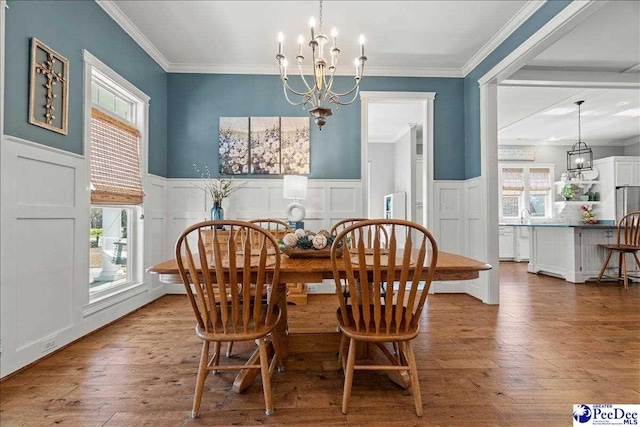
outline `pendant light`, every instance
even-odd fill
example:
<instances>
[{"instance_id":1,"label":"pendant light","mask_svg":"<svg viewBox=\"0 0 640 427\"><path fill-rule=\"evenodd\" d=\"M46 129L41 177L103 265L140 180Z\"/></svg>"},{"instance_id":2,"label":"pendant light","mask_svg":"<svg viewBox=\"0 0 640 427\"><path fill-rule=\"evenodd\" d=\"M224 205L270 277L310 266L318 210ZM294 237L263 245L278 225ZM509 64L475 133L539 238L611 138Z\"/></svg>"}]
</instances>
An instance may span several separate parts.
<instances>
[{"instance_id":1,"label":"pendant light","mask_svg":"<svg viewBox=\"0 0 640 427\"><path fill-rule=\"evenodd\" d=\"M581 105L585 102L581 100L574 103L578 106L578 141L573 145L571 150L567 152L567 172L576 172L579 174L585 171L593 170L593 155L592 151L581 139Z\"/></svg>"}]
</instances>

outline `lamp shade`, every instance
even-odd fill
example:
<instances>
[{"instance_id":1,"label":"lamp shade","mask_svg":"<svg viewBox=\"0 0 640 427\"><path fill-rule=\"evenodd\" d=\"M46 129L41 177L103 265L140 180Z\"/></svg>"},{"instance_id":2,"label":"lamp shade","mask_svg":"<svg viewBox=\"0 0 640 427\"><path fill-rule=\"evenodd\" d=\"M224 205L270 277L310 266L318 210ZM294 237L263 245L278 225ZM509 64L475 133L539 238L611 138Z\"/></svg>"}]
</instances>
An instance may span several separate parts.
<instances>
[{"instance_id":1,"label":"lamp shade","mask_svg":"<svg viewBox=\"0 0 640 427\"><path fill-rule=\"evenodd\" d=\"M284 186L283 197L289 199L305 199L307 195L307 189L308 179L306 176L292 175L286 175L285 174L283 188Z\"/></svg>"}]
</instances>

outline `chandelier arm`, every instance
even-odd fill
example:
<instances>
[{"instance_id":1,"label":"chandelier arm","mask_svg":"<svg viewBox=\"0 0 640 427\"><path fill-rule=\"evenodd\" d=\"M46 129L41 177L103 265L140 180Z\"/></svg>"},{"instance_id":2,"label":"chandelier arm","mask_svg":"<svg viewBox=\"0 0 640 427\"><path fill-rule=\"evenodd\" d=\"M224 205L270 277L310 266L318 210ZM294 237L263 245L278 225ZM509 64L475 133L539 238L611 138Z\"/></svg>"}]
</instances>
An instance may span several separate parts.
<instances>
[{"instance_id":1,"label":"chandelier arm","mask_svg":"<svg viewBox=\"0 0 640 427\"><path fill-rule=\"evenodd\" d=\"M307 93L312 93L313 90L312 89L309 85L304 75L301 62L299 62L298 65L300 76L306 87L308 91Z\"/></svg>"},{"instance_id":2,"label":"chandelier arm","mask_svg":"<svg viewBox=\"0 0 640 427\"><path fill-rule=\"evenodd\" d=\"M287 86L283 86L283 90L285 97L285 98L289 103L290 104L296 106L302 106L306 105L309 101L309 97L304 95L300 95L303 99L299 102L295 102L290 99L287 90Z\"/></svg>"},{"instance_id":3,"label":"chandelier arm","mask_svg":"<svg viewBox=\"0 0 640 427\"><path fill-rule=\"evenodd\" d=\"M313 94L314 90L312 89L306 92L300 92L295 90L290 86L286 80L283 81L283 86L295 95L303 97L308 97L310 98Z\"/></svg>"},{"instance_id":4,"label":"chandelier arm","mask_svg":"<svg viewBox=\"0 0 640 427\"><path fill-rule=\"evenodd\" d=\"M343 93L339 93L331 92L331 94L336 96L339 97L347 96L354 92L359 87L360 81L358 78L357 81L353 88L348 91Z\"/></svg>"},{"instance_id":5,"label":"chandelier arm","mask_svg":"<svg viewBox=\"0 0 640 427\"><path fill-rule=\"evenodd\" d=\"M323 100L327 101L328 97L330 100L333 93L331 89L334 81L335 72L336 70L335 64L334 62L334 66L330 74L330 77L328 83L325 77L325 80L324 78L325 92L323 98Z\"/></svg>"},{"instance_id":6,"label":"chandelier arm","mask_svg":"<svg viewBox=\"0 0 640 427\"><path fill-rule=\"evenodd\" d=\"M336 101L331 101L329 102L338 105L348 105L352 103L357 99L359 92L359 85L358 83L351 91L344 94L337 95L335 94L334 93L334 97L336 97ZM355 93L353 97L350 101L346 102L342 102L339 100L341 96L344 96L349 94L354 91L355 89Z\"/></svg>"}]
</instances>

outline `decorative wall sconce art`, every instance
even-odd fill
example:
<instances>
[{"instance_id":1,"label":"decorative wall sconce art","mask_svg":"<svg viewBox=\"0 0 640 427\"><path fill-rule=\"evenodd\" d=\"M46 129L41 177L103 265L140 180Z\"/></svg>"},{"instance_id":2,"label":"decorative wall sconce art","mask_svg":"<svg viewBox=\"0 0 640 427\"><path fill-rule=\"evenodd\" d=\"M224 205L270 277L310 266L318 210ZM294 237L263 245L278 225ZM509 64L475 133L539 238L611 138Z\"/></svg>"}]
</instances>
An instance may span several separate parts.
<instances>
[{"instance_id":1,"label":"decorative wall sconce art","mask_svg":"<svg viewBox=\"0 0 640 427\"><path fill-rule=\"evenodd\" d=\"M30 80L29 123L65 135L68 131L68 85L69 65L67 59L34 37L31 41Z\"/></svg>"}]
</instances>

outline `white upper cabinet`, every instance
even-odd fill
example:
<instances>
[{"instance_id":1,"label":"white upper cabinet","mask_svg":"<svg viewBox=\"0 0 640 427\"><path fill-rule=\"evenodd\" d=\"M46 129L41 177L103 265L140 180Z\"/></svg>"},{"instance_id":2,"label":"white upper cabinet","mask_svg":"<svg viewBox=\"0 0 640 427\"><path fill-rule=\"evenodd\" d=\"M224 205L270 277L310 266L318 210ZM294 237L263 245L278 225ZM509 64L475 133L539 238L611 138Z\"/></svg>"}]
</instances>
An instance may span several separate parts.
<instances>
[{"instance_id":1,"label":"white upper cabinet","mask_svg":"<svg viewBox=\"0 0 640 427\"><path fill-rule=\"evenodd\" d=\"M615 165L615 187L626 186L640 186L640 160L616 160Z\"/></svg>"}]
</instances>

